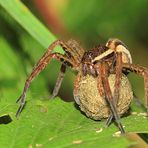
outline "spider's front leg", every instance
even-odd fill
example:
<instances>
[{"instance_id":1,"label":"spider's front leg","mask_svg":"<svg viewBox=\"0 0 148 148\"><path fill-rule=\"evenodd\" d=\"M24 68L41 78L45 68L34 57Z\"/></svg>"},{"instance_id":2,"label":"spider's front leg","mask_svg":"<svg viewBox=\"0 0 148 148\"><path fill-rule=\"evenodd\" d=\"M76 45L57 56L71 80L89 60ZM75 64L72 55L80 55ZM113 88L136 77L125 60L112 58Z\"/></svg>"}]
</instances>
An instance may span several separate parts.
<instances>
[{"instance_id":1,"label":"spider's front leg","mask_svg":"<svg viewBox=\"0 0 148 148\"><path fill-rule=\"evenodd\" d=\"M121 81L122 73L122 63L123 65L122 58L122 53L121 52L117 52L116 55L116 63L115 68L112 69L115 69L115 73L116 77L114 87L114 89L113 100L116 107L118 102L119 97L119 93ZM107 120L106 125L107 128L110 124L113 118L113 114L111 114Z\"/></svg>"},{"instance_id":2,"label":"spider's front leg","mask_svg":"<svg viewBox=\"0 0 148 148\"><path fill-rule=\"evenodd\" d=\"M113 96L112 95L112 94L109 83L108 78L108 74L109 70L108 68L108 64L104 62L101 63L103 64L100 64L98 71L99 69L99 77L101 77L102 81L102 85L104 89L105 97L110 107L112 113L114 117L119 129L120 129L121 133L125 133L124 129L120 121L120 118L117 111Z\"/></svg>"},{"instance_id":3,"label":"spider's front leg","mask_svg":"<svg viewBox=\"0 0 148 148\"><path fill-rule=\"evenodd\" d=\"M18 102L20 103L20 106L16 114L17 119L18 118L21 112L25 105L26 99L25 100L26 94L27 92L33 79L48 65L51 60L52 59L56 59L60 61L63 60L61 61L65 61L71 64L70 65L74 66L73 67L77 65L77 63L75 59L74 59L72 55L70 59L69 57L69 53L71 53L71 49L66 46L67 45L62 42L63 41L58 40L56 41L50 45L48 49L42 57L38 62L33 69L33 70L27 79L25 83L24 89L22 93L22 94L17 101ZM52 53L52 52L56 45L60 45L63 49L65 51L65 55L64 55L57 53Z\"/></svg>"},{"instance_id":4,"label":"spider's front leg","mask_svg":"<svg viewBox=\"0 0 148 148\"><path fill-rule=\"evenodd\" d=\"M74 92L73 90L74 99L79 106L80 104L80 100L79 91L79 87L81 79L81 73L79 72L76 77L75 81L74 82Z\"/></svg>"},{"instance_id":5,"label":"spider's front leg","mask_svg":"<svg viewBox=\"0 0 148 148\"><path fill-rule=\"evenodd\" d=\"M18 102L20 103L20 106L16 114L17 119L18 118L21 112L25 105L25 102L26 98L25 100L26 94L27 92L33 79L44 69L51 60L52 59L56 59L60 61L61 59L67 61L68 61L72 64L71 65L75 64L73 63L65 56L57 53L54 53L49 55L48 56L36 65L32 72L27 79L25 83L24 89L22 94L17 101Z\"/></svg>"}]
</instances>

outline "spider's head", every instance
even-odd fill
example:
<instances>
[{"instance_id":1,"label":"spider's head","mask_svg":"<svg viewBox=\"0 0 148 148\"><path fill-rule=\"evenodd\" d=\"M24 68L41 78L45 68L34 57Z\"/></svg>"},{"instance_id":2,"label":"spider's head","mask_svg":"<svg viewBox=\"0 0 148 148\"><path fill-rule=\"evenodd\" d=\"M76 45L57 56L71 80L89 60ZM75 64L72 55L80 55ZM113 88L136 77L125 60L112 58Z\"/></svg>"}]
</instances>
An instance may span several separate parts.
<instances>
[{"instance_id":1,"label":"spider's head","mask_svg":"<svg viewBox=\"0 0 148 148\"><path fill-rule=\"evenodd\" d=\"M85 52L82 58L82 69L83 75L91 74L92 73L93 75L97 75L94 73L96 73L94 69L93 62L92 64L93 57L93 53L90 51L86 51L88 52Z\"/></svg>"},{"instance_id":2,"label":"spider's head","mask_svg":"<svg viewBox=\"0 0 148 148\"><path fill-rule=\"evenodd\" d=\"M121 52L122 53L122 57L123 63L132 63L132 58L130 53L125 44L121 41L119 39L113 38L114 39L109 39L106 44L106 48L107 47L112 50L116 53L117 52Z\"/></svg>"},{"instance_id":3,"label":"spider's head","mask_svg":"<svg viewBox=\"0 0 148 148\"><path fill-rule=\"evenodd\" d=\"M84 53L84 55L83 55L81 63L82 63L82 70L84 75L89 74L95 76L96 76L96 71L94 67L95 63L96 62L93 62L95 58L99 55L100 55L105 52L108 48L105 46L98 45L96 46L92 49ZM101 61L105 59L103 58L102 58Z\"/></svg>"},{"instance_id":4,"label":"spider's head","mask_svg":"<svg viewBox=\"0 0 148 148\"><path fill-rule=\"evenodd\" d=\"M93 61L97 56L102 54L103 53L109 49L105 46L98 45L96 46L90 50L85 52L82 58L82 63L91 63L89 64L93 63Z\"/></svg>"}]
</instances>

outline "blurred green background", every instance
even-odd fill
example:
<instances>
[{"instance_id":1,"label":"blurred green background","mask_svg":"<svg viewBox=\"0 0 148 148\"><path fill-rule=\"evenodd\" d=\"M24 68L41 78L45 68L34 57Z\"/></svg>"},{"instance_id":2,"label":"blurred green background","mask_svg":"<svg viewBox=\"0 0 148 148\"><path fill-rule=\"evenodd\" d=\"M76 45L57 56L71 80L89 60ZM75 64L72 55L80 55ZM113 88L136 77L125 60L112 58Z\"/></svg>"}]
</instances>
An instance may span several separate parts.
<instances>
[{"instance_id":1,"label":"blurred green background","mask_svg":"<svg viewBox=\"0 0 148 148\"><path fill-rule=\"evenodd\" d=\"M94 0L88 1L80 0L78 1L68 0L21 0L33 13L37 17L59 38L65 40L72 38L76 39L87 51L98 44L105 44L108 39L114 37L121 39L128 47L133 57L133 63L148 67L148 10L147 12L148 4L148 0L138 0L132 1L126 0L122 1L112 0L108 1L100 0ZM17 89L17 92L21 93L26 77L31 71L33 66L46 50L23 29L0 7L0 48L1 52L0 57L0 97L7 101L8 99L14 101L14 98L19 98L18 93L14 93ZM42 74L38 76L32 84L31 87L33 98L37 97L41 99L49 97L54 86L59 69L60 64L56 61L52 61L48 68L42 72ZM69 101L73 100L72 89L73 91L73 82L76 75L69 69L68 69L59 94L63 99ZM129 75L135 94L140 98L144 99L144 94L143 79L134 74Z\"/></svg>"}]
</instances>

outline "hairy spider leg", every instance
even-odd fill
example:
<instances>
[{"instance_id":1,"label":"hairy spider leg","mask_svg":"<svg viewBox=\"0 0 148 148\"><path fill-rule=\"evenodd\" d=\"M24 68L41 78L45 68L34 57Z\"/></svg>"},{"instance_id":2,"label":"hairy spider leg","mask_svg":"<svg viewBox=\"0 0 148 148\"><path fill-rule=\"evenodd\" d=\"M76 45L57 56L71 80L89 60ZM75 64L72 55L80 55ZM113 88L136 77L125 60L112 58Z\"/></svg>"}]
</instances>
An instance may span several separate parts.
<instances>
[{"instance_id":1,"label":"hairy spider leg","mask_svg":"<svg viewBox=\"0 0 148 148\"><path fill-rule=\"evenodd\" d=\"M25 105L25 97L30 85L32 81L49 63L51 59L56 59L61 61L61 60L65 61L69 63L74 67L76 67L78 63L76 63L78 62L71 57L70 59L69 56L65 50L66 49L70 52L71 49L70 48L63 48L64 46L64 45L66 46L63 42L59 40L58 40L54 42L50 45L45 53L38 62L33 69L31 73L27 79L25 83L24 89L22 94L16 102L20 102L20 106L16 114L17 119L18 118L21 112ZM65 52L65 55L64 55L57 53L52 53L52 52L56 45L60 45L63 49Z\"/></svg>"},{"instance_id":2,"label":"hairy spider leg","mask_svg":"<svg viewBox=\"0 0 148 148\"><path fill-rule=\"evenodd\" d=\"M98 76L97 77L97 86L98 92L101 97L105 97L105 94L102 82L102 77L100 75L102 74L100 72L101 68L101 64L103 63L99 62L95 64L95 68L97 72Z\"/></svg>"},{"instance_id":3,"label":"hairy spider leg","mask_svg":"<svg viewBox=\"0 0 148 148\"><path fill-rule=\"evenodd\" d=\"M138 65L134 64L123 63L123 70L130 70L128 71L133 72L137 74L142 76L144 78L144 82L145 96L145 106L147 110L147 114L148 112L148 69Z\"/></svg>"},{"instance_id":4,"label":"hairy spider leg","mask_svg":"<svg viewBox=\"0 0 148 148\"><path fill-rule=\"evenodd\" d=\"M64 43L64 42L60 40L57 40L51 44L48 48L47 50L37 63L34 67L35 69L36 65L39 65L37 64L41 62L45 59L43 58L47 58L45 57L49 55L52 53L56 46L58 46L58 45L62 47L62 48L65 52L65 55L70 58L74 61L76 62L78 60L74 60L74 56L73 53L74 55L73 51L74 53L73 48L72 50L69 46L68 48L68 45Z\"/></svg>"},{"instance_id":5,"label":"hairy spider leg","mask_svg":"<svg viewBox=\"0 0 148 148\"><path fill-rule=\"evenodd\" d=\"M75 97L74 97L77 104L80 104L78 92L80 82L81 78L81 73L79 72L76 77L75 81L74 82L74 88L73 93Z\"/></svg>"},{"instance_id":6,"label":"hairy spider leg","mask_svg":"<svg viewBox=\"0 0 148 148\"><path fill-rule=\"evenodd\" d=\"M114 98L115 104L117 104L119 96L120 85L121 81L122 73L122 53L120 52L115 53L117 54L116 63L115 70L116 68L115 72L116 70L116 78L114 88Z\"/></svg>"},{"instance_id":7,"label":"hairy spider leg","mask_svg":"<svg viewBox=\"0 0 148 148\"><path fill-rule=\"evenodd\" d=\"M63 63L61 66L60 71L58 75L58 77L56 81L56 83L53 90L51 97L50 96L51 99L57 96L58 93L61 86L62 82L63 81L66 70L66 65Z\"/></svg>"},{"instance_id":8,"label":"hairy spider leg","mask_svg":"<svg viewBox=\"0 0 148 148\"><path fill-rule=\"evenodd\" d=\"M125 133L124 129L120 121L120 117L117 112L116 106L115 106L112 94L109 83L108 78L108 67L107 63L103 62L102 62L100 71L100 75L102 80L102 84L104 89L105 97L110 107L112 113L114 117L118 127L122 134Z\"/></svg>"},{"instance_id":9,"label":"hairy spider leg","mask_svg":"<svg viewBox=\"0 0 148 148\"><path fill-rule=\"evenodd\" d=\"M16 114L16 116L17 118L24 107L25 104L25 100L26 94L28 90L33 79L48 65L51 60L52 59L56 59L60 61L62 60L60 59L67 61L72 65L74 65L74 63L71 63L73 62L69 60L66 56L58 54L59 53L54 53L50 55L48 55L40 64L39 62L37 66L36 64L36 66L33 70L29 77L27 79L25 83L24 89L22 94L17 101L18 102L20 102L20 106Z\"/></svg>"},{"instance_id":10,"label":"hairy spider leg","mask_svg":"<svg viewBox=\"0 0 148 148\"><path fill-rule=\"evenodd\" d=\"M108 49L108 50L102 53L96 57L94 59L92 62L99 61L103 59L105 57L106 57L114 52L114 50L112 49Z\"/></svg>"},{"instance_id":11,"label":"hairy spider leg","mask_svg":"<svg viewBox=\"0 0 148 148\"><path fill-rule=\"evenodd\" d=\"M105 97L105 95L103 87L102 80L100 76L98 76L97 79L97 85L98 91L101 97Z\"/></svg>"},{"instance_id":12,"label":"hairy spider leg","mask_svg":"<svg viewBox=\"0 0 148 148\"><path fill-rule=\"evenodd\" d=\"M76 61L78 61L78 63L80 63L83 55L84 53L84 49L79 46L79 45L75 40L72 39L68 40L63 46L63 43L61 44L62 46L65 50L65 51L69 52L66 54L69 54L69 57L72 52L73 54L73 56ZM60 72L56 81L56 83L53 90L52 94L50 98L55 98L53 97L57 96L58 93L62 83L66 70L66 65L64 62L61 66ZM71 50L66 50L69 48Z\"/></svg>"},{"instance_id":13,"label":"hairy spider leg","mask_svg":"<svg viewBox=\"0 0 148 148\"><path fill-rule=\"evenodd\" d=\"M122 63L123 65L122 58L122 53L120 52L116 52L116 63L115 70L116 68L115 73L116 76L115 77L114 92L113 95L113 99L116 109L117 107L119 97L119 93L121 81L122 75ZM113 118L113 117L112 113L108 118L106 124L105 124L107 128L109 126Z\"/></svg>"},{"instance_id":14,"label":"hairy spider leg","mask_svg":"<svg viewBox=\"0 0 148 148\"><path fill-rule=\"evenodd\" d=\"M65 43L69 48L70 46L71 52L72 52L74 57L76 60L77 61L81 62L82 58L82 56L83 56L85 51L84 50L77 42L78 41L72 40L74 39L70 39Z\"/></svg>"}]
</instances>

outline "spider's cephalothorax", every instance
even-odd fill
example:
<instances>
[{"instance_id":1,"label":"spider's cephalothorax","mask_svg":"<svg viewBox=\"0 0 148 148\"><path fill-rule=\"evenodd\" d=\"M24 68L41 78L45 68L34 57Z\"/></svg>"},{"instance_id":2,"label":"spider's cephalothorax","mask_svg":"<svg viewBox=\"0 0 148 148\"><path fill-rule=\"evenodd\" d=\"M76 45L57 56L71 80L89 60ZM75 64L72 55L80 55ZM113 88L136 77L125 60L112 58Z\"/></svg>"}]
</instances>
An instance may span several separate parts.
<instances>
[{"instance_id":1,"label":"spider's cephalothorax","mask_svg":"<svg viewBox=\"0 0 148 148\"><path fill-rule=\"evenodd\" d=\"M114 57L114 53L111 53L111 54L101 58L99 61L95 61L94 63L94 59L105 52L106 51L108 50L108 47L99 45L90 50L84 53L84 56L83 54L81 65L82 63L82 72L84 76L88 75L86 74L91 75L95 77L98 75L96 67L96 63L101 63L103 61L107 62L108 64L110 60L111 61L112 61Z\"/></svg>"},{"instance_id":2,"label":"spider's cephalothorax","mask_svg":"<svg viewBox=\"0 0 148 148\"><path fill-rule=\"evenodd\" d=\"M86 53L83 48L79 46L77 42L73 40L69 40L68 42L64 42L60 40L55 41L50 45L45 53L38 62L33 69L31 73L27 79L25 83L24 89L19 99L16 101L20 103L20 106L16 114L18 118L25 104L26 100L26 94L28 90L33 79L50 63L51 59L56 59L62 63L61 67L51 98L55 97L58 93L60 87L65 73L66 71L66 67L69 66L74 70L78 72L74 85L74 98L76 102L80 107L82 111L86 112L86 115L94 119L108 118L106 125L108 126L114 118L121 132L124 133L124 130L120 121L120 116L126 112L129 107L130 102L132 98L132 91L129 82L127 78L123 73L130 72L134 72L144 77L145 87L145 94L147 102L145 107L148 107L148 69L137 65L132 64L132 59L130 53L125 46L120 40L116 39L110 39L104 47L99 45ZM56 45L61 46L66 54L61 54L53 51Z\"/></svg>"}]
</instances>

